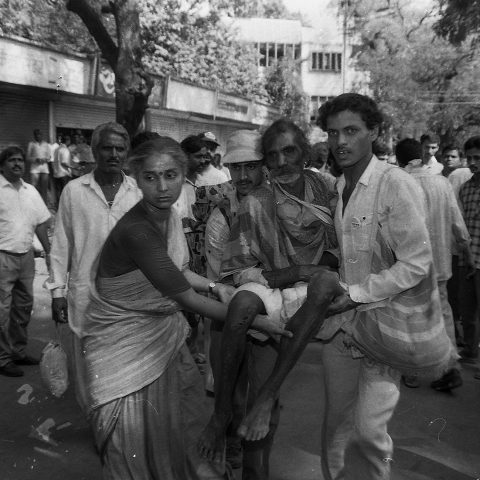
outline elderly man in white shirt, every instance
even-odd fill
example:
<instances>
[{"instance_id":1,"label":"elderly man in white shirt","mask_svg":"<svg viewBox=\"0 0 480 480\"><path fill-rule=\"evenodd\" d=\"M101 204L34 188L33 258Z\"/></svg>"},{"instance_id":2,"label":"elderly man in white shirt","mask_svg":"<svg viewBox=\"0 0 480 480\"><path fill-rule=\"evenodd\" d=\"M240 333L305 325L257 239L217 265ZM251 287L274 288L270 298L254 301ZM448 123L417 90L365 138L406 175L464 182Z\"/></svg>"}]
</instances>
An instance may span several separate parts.
<instances>
[{"instance_id":1,"label":"elderly man in white shirt","mask_svg":"<svg viewBox=\"0 0 480 480\"><path fill-rule=\"evenodd\" d=\"M68 183L62 193L57 214L51 252L51 274L47 286L52 292L52 308L54 320L59 323L68 320L72 335L72 351L70 356L75 377L77 400L83 409L85 405L85 391L80 350L80 340L84 333L84 314L89 301L89 295L93 285L97 258L108 235L121 217L141 199L141 192L138 188L134 179L125 175L122 171L130 145L128 133L120 124L112 122L98 126L92 134L92 150L98 166L94 171Z\"/></svg>"},{"instance_id":2,"label":"elderly man in white shirt","mask_svg":"<svg viewBox=\"0 0 480 480\"><path fill-rule=\"evenodd\" d=\"M35 232L47 255L47 265L50 248L47 232L51 217L50 213L37 190L22 180L25 168L25 156L21 148L13 146L5 149L0 153L0 320L0 374L13 377L22 376L24 372L17 365L37 365L39 361L26 353L27 339L27 327L30 321L33 302L33 281L35 272L34 255L32 247Z\"/></svg>"}]
</instances>

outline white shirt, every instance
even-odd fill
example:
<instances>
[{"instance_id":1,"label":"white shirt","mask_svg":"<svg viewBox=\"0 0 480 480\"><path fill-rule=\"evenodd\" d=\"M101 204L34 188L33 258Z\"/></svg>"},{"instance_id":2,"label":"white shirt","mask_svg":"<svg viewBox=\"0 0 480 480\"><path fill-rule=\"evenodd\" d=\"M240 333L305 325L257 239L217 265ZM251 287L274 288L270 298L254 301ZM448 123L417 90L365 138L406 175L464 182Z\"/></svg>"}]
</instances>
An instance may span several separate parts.
<instances>
[{"instance_id":1,"label":"white shirt","mask_svg":"<svg viewBox=\"0 0 480 480\"><path fill-rule=\"evenodd\" d=\"M424 192L426 203L427 225L432 247L433 261L435 268L437 281L446 281L452 276L452 246L457 246L461 251L470 241L470 237L452 187L447 179L440 175L432 175L427 171L417 171L413 170L411 174L420 184Z\"/></svg>"},{"instance_id":2,"label":"white shirt","mask_svg":"<svg viewBox=\"0 0 480 480\"><path fill-rule=\"evenodd\" d=\"M60 178L70 176L69 169L64 165L70 165L71 158L71 154L69 149L65 144L61 144L56 150L54 154L53 169L55 178Z\"/></svg>"},{"instance_id":3,"label":"white shirt","mask_svg":"<svg viewBox=\"0 0 480 480\"><path fill-rule=\"evenodd\" d=\"M448 179L450 182L454 191L457 202L459 199L459 193L461 186L473 176L473 174L469 168L461 167L456 169L449 174Z\"/></svg>"},{"instance_id":4,"label":"white shirt","mask_svg":"<svg viewBox=\"0 0 480 480\"><path fill-rule=\"evenodd\" d=\"M18 190L0 173L0 250L16 253L27 253L32 247L34 235L37 226L45 222L51 218L51 215L43 200L35 187L21 180L21 185Z\"/></svg>"},{"instance_id":5,"label":"white shirt","mask_svg":"<svg viewBox=\"0 0 480 480\"><path fill-rule=\"evenodd\" d=\"M26 159L30 164L30 173L44 173L48 174L49 172L47 163L52 161L51 149L49 144L45 141L40 142L34 141L28 143ZM44 163L37 163L35 159L40 159L44 161Z\"/></svg>"},{"instance_id":6,"label":"white shirt","mask_svg":"<svg viewBox=\"0 0 480 480\"><path fill-rule=\"evenodd\" d=\"M335 218L335 227L341 253L340 279L347 284L351 299L360 303L372 303L386 299L415 286L427 276L433 262L431 246L426 223L423 190L413 178L400 168L394 167L380 184L380 176L383 170L388 164L379 160L373 155L372 159L354 188L344 212L342 195L345 187L345 176L341 176L337 185L339 195ZM378 203L378 226L386 243L395 254L396 262L389 268L377 273L371 272L371 235L373 224L373 209L377 190L379 190ZM353 318L354 310L330 317L319 333L319 338L328 339L349 320Z\"/></svg>"},{"instance_id":7,"label":"white shirt","mask_svg":"<svg viewBox=\"0 0 480 480\"><path fill-rule=\"evenodd\" d=\"M338 186L339 197L335 217L335 225L342 256L341 277L349 286L349 292L352 300L362 303L376 302L395 295L416 285L426 276L432 263L432 253L426 223L423 191L415 180L397 167L385 178L379 187L376 182L379 167L386 164L373 157L353 191L343 214L343 203L342 196L345 185L345 177L341 176ZM395 253L397 262L389 269L373 275L370 270L370 234L373 216L373 202L378 187L380 191L378 205L378 221L386 242Z\"/></svg>"},{"instance_id":8,"label":"white shirt","mask_svg":"<svg viewBox=\"0 0 480 480\"><path fill-rule=\"evenodd\" d=\"M215 185L227 182L229 180L226 175L226 174L216 168L210 164L203 172L196 177L195 185L199 187L202 186L206 186Z\"/></svg>"},{"instance_id":9,"label":"white shirt","mask_svg":"<svg viewBox=\"0 0 480 480\"><path fill-rule=\"evenodd\" d=\"M443 164L442 164L437 160L435 156L432 156L426 165L430 174L438 175L441 174L444 168Z\"/></svg>"},{"instance_id":10,"label":"white shirt","mask_svg":"<svg viewBox=\"0 0 480 480\"><path fill-rule=\"evenodd\" d=\"M70 327L79 336L83 336L84 314L88 304L90 291L94 283L98 258L100 252L109 234L120 218L142 198L142 194L133 178L125 176L110 208L101 189L92 172L68 183L62 193L56 218L55 227L51 251L51 274L46 286L50 289L62 289L66 287L68 278L68 292L67 296L69 309L68 315ZM64 293L58 290L52 293L55 298Z\"/></svg>"}]
</instances>

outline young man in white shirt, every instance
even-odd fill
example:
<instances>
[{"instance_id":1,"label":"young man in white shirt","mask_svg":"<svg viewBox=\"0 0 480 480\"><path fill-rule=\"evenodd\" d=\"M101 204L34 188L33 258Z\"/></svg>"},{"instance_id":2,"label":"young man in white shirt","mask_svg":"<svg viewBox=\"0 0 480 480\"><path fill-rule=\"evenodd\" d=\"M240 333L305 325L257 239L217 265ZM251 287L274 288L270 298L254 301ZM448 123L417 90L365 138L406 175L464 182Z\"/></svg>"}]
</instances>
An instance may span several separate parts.
<instances>
[{"instance_id":1,"label":"young man in white shirt","mask_svg":"<svg viewBox=\"0 0 480 480\"><path fill-rule=\"evenodd\" d=\"M377 139L383 118L374 100L362 95L347 93L328 101L319 110L319 126L328 133L329 147L343 173L338 182L339 199L335 216L335 228L341 251L340 278L348 288L342 288L329 273L314 275L310 282L306 301L285 327L293 333L293 337L282 339L277 363L272 374L262 388L255 403L238 432L246 438L259 438L268 428L268 408L273 402L282 382L293 366L313 334L321 327L317 337L324 342L322 353L326 398L321 460L324 477L335 480L389 480L394 445L387 431L387 425L399 400L401 372L361 352L353 340L356 323L355 309L364 304L373 304L402 293L417 285L430 275L433 267L432 251L426 226L422 192L415 180L405 172L378 160L372 153L372 143ZM393 251L395 260L392 266L375 273L371 262L373 218L373 210L376 197L383 240ZM364 305L363 309L367 322L377 322L373 309ZM378 256L387 263L389 259ZM375 351L374 344L368 349ZM388 168L388 175L382 176Z\"/></svg>"}]
</instances>

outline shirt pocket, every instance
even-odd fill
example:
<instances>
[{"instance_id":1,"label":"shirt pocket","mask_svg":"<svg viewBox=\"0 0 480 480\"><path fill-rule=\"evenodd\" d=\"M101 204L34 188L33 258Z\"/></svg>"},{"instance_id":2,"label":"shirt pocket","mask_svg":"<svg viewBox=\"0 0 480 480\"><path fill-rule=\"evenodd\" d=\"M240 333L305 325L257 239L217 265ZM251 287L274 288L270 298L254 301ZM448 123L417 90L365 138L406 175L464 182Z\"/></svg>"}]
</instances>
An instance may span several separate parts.
<instances>
[{"instance_id":1,"label":"shirt pocket","mask_svg":"<svg viewBox=\"0 0 480 480\"><path fill-rule=\"evenodd\" d=\"M353 248L357 251L367 251L371 249L370 240L372 231L372 227L373 213L365 215L351 218L351 227L353 244Z\"/></svg>"}]
</instances>

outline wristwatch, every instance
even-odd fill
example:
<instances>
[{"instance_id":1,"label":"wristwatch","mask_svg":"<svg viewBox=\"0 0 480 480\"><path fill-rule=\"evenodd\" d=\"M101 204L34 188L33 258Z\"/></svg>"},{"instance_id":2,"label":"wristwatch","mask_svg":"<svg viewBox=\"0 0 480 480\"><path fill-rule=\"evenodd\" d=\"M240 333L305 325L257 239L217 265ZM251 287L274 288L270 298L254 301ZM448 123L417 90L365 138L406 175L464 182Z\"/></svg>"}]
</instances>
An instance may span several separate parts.
<instances>
[{"instance_id":1,"label":"wristwatch","mask_svg":"<svg viewBox=\"0 0 480 480\"><path fill-rule=\"evenodd\" d=\"M208 289L209 293L214 294L213 289L215 288L216 284L215 282L210 282L208 285Z\"/></svg>"}]
</instances>

